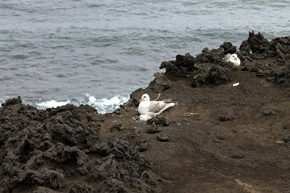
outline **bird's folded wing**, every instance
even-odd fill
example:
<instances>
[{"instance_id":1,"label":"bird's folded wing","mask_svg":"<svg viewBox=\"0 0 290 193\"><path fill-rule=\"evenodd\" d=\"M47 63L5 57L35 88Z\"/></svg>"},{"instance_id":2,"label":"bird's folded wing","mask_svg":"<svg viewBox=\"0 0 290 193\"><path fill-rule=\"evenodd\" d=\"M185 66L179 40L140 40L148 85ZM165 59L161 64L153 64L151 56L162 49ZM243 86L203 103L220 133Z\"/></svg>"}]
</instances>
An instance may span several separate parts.
<instances>
[{"instance_id":1,"label":"bird's folded wing","mask_svg":"<svg viewBox=\"0 0 290 193\"><path fill-rule=\"evenodd\" d=\"M228 54L224 56L224 60L225 62L229 61L231 54Z\"/></svg>"},{"instance_id":2,"label":"bird's folded wing","mask_svg":"<svg viewBox=\"0 0 290 193\"><path fill-rule=\"evenodd\" d=\"M167 103L172 102L172 99L164 99L163 102Z\"/></svg>"},{"instance_id":3,"label":"bird's folded wing","mask_svg":"<svg viewBox=\"0 0 290 193\"><path fill-rule=\"evenodd\" d=\"M156 113L163 109L166 105L167 104L162 101L150 101L150 106L149 104L148 110L149 112L153 112Z\"/></svg>"}]
</instances>

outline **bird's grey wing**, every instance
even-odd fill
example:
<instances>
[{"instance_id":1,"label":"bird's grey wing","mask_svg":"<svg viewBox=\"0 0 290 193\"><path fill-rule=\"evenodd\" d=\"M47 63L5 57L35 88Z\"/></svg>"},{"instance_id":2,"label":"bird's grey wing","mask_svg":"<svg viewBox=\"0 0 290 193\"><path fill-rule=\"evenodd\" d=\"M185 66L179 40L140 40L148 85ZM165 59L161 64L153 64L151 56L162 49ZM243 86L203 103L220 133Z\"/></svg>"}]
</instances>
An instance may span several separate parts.
<instances>
[{"instance_id":1,"label":"bird's grey wing","mask_svg":"<svg viewBox=\"0 0 290 193\"><path fill-rule=\"evenodd\" d=\"M231 54L228 54L224 56L224 60L225 62L229 61Z\"/></svg>"},{"instance_id":2,"label":"bird's grey wing","mask_svg":"<svg viewBox=\"0 0 290 193\"><path fill-rule=\"evenodd\" d=\"M163 100L163 102L167 103L172 102L172 99L167 99Z\"/></svg>"},{"instance_id":3,"label":"bird's grey wing","mask_svg":"<svg viewBox=\"0 0 290 193\"><path fill-rule=\"evenodd\" d=\"M148 108L149 112L153 112L156 113L158 112L166 106L166 105L167 104L162 101L150 101L150 104Z\"/></svg>"}]
</instances>

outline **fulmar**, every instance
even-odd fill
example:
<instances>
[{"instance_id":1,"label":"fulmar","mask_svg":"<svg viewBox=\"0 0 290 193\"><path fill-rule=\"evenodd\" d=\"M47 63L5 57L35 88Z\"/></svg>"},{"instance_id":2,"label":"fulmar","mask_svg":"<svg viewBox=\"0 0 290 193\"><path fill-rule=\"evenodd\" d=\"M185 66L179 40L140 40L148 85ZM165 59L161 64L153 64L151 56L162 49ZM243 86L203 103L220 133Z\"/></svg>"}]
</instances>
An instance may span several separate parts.
<instances>
[{"instance_id":1,"label":"fulmar","mask_svg":"<svg viewBox=\"0 0 290 193\"><path fill-rule=\"evenodd\" d=\"M147 120L155 116L159 115L167 109L174 106L175 104L176 103L172 103L170 99L159 101L150 101L150 98L148 94L143 94L139 102L138 111L140 115L140 120Z\"/></svg>"}]
</instances>

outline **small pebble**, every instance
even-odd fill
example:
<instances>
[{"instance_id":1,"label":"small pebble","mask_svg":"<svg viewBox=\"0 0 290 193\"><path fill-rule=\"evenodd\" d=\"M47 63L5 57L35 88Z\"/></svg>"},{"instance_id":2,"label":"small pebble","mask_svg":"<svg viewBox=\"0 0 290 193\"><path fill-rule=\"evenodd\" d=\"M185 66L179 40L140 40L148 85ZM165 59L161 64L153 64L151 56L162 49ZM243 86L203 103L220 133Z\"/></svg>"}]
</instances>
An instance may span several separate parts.
<instances>
[{"instance_id":1,"label":"small pebble","mask_svg":"<svg viewBox=\"0 0 290 193\"><path fill-rule=\"evenodd\" d=\"M170 138L169 137L168 135L164 134L158 134L157 137L158 140L162 142L168 142Z\"/></svg>"},{"instance_id":2,"label":"small pebble","mask_svg":"<svg viewBox=\"0 0 290 193\"><path fill-rule=\"evenodd\" d=\"M236 159L240 159L244 158L244 155L239 153L235 154L234 155L233 153L232 158Z\"/></svg>"},{"instance_id":3,"label":"small pebble","mask_svg":"<svg viewBox=\"0 0 290 193\"><path fill-rule=\"evenodd\" d=\"M269 109L263 111L263 115L267 116L271 116L276 114L273 110Z\"/></svg>"},{"instance_id":4,"label":"small pebble","mask_svg":"<svg viewBox=\"0 0 290 193\"><path fill-rule=\"evenodd\" d=\"M147 131L146 132L150 134L159 133L161 132L161 130L158 125L152 125L152 127L147 129Z\"/></svg>"}]
</instances>

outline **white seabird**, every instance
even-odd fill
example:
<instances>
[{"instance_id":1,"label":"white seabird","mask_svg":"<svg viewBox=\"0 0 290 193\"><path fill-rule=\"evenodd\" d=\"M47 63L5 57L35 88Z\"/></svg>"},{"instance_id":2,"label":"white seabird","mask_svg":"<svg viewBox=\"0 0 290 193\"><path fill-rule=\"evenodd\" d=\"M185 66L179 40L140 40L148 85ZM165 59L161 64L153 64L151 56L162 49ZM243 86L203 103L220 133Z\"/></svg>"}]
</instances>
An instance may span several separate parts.
<instances>
[{"instance_id":1,"label":"white seabird","mask_svg":"<svg viewBox=\"0 0 290 193\"><path fill-rule=\"evenodd\" d=\"M140 113L140 117L145 118L145 116L147 120L154 116L156 116L160 114L167 109L174 106L176 104L174 103L170 103L170 100L156 101L150 101L150 98L148 94L143 94L140 100L140 102L138 108L138 112ZM148 117L149 115L150 117L150 118Z\"/></svg>"},{"instance_id":2,"label":"white seabird","mask_svg":"<svg viewBox=\"0 0 290 193\"><path fill-rule=\"evenodd\" d=\"M240 66L240 60L237 55L238 54L233 53L235 54L228 54L224 56L224 61L226 62L230 62L234 64L234 66Z\"/></svg>"}]
</instances>

